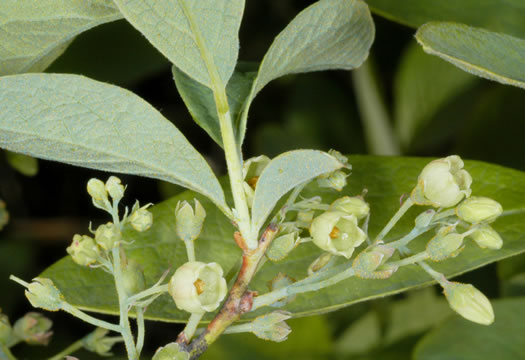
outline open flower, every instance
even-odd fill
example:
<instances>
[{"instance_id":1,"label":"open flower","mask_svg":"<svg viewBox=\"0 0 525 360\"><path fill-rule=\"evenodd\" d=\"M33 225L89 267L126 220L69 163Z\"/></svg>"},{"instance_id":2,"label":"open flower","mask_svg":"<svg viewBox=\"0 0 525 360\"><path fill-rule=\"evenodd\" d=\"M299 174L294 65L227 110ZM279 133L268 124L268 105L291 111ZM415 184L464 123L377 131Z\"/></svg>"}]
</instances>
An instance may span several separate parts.
<instances>
[{"instance_id":1,"label":"open flower","mask_svg":"<svg viewBox=\"0 0 525 360\"><path fill-rule=\"evenodd\" d=\"M418 178L418 184L412 193L412 198L415 203L422 205L431 205L435 207L451 207L457 205L463 198L471 196L471 189L472 179L469 173L463 169L464 164L459 156L454 155L448 157L435 160L425 166Z\"/></svg>"},{"instance_id":2,"label":"open flower","mask_svg":"<svg viewBox=\"0 0 525 360\"><path fill-rule=\"evenodd\" d=\"M220 304L227 292L227 286L226 281L223 276L223 271L220 265L216 263L206 263L195 261L188 262L178 268L170 280L169 285L169 291L179 309L192 313L201 313L214 311Z\"/></svg>"},{"instance_id":3,"label":"open flower","mask_svg":"<svg viewBox=\"0 0 525 360\"><path fill-rule=\"evenodd\" d=\"M329 211L320 215L313 220L310 228L310 232L313 241L317 246L326 251L349 258L352 256L354 249L365 241L367 236L358 226L356 215L348 215L339 211Z\"/></svg>"}]
</instances>

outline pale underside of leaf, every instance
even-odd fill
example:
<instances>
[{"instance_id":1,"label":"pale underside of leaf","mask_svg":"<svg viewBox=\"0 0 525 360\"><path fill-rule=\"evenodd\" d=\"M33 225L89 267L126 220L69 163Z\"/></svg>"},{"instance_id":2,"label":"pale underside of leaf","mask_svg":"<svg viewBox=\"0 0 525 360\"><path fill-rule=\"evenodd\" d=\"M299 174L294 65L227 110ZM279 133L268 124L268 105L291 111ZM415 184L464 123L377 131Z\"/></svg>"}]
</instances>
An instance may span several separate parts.
<instances>
[{"instance_id":1,"label":"pale underside of leaf","mask_svg":"<svg viewBox=\"0 0 525 360\"><path fill-rule=\"evenodd\" d=\"M439 57L472 74L504 84L525 88L525 40L508 35L492 32L478 28L473 28L462 24L437 22L427 24L421 27L415 37L426 52Z\"/></svg>"},{"instance_id":2,"label":"pale underside of leaf","mask_svg":"<svg viewBox=\"0 0 525 360\"><path fill-rule=\"evenodd\" d=\"M119 19L122 17L111 0L88 0L84 1L52 0L26 1L22 2L17 0L3 0L0 4L0 32L2 40L0 44L0 76L28 72L40 72L47 68L56 58L60 56L75 37L82 32L101 24Z\"/></svg>"},{"instance_id":3,"label":"pale underside of leaf","mask_svg":"<svg viewBox=\"0 0 525 360\"><path fill-rule=\"evenodd\" d=\"M465 168L474 176L473 194L477 196L487 196L495 199L501 203L506 213L492 225L503 237L504 245L501 250L494 251L478 248L470 239L466 239L466 249L455 258L431 265L451 278L455 276L499 260L525 252L525 173L480 162L466 161ZM321 191L315 186L307 187L304 197L321 196L324 203L329 203L342 196L354 196L362 193L364 187L368 189L366 200L371 206L369 232L372 237L376 235L398 208L400 194L408 193L416 183L418 174L431 159L361 156L350 156L349 160L353 167L353 173L348 179L348 186L340 193L326 190ZM432 284L432 279L422 270L413 265L401 268L388 280L366 280L351 278L319 291L301 294L283 309L292 312L294 316L305 316L333 311L352 304L405 291L417 287ZM173 225L173 212L179 200L192 200L196 193L186 192L152 208L155 220L152 228L144 233L125 231L125 239L133 241L126 253L143 267L148 285L153 285L167 268L175 269L186 261L186 252L183 242L176 240ZM114 286L110 276L99 269L90 269L76 265L70 258L64 258L47 269L41 276L50 277L71 303L85 309L106 313L117 314L118 310ZM237 270L241 252L231 237L235 230L230 221L202 196L196 195L208 212L203 232L195 244L198 261L220 263L226 273ZM288 258L278 263L267 262L250 285L250 289L263 294L268 291L268 283L281 272L297 280L306 277L308 266L323 252L312 243L305 243L295 249ZM187 313L178 310L168 294L162 296L147 309L146 318L172 322L184 322L189 318ZM393 230L386 240L391 241L409 232L414 227L414 217L427 208L417 206ZM245 314L242 319L247 320L274 309L264 308ZM415 241L411 248L422 249L432 234ZM205 321L210 320L214 314L206 314Z\"/></svg>"},{"instance_id":4,"label":"pale underside of leaf","mask_svg":"<svg viewBox=\"0 0 525 360\"><path fill-rule=\"evenodd\" d=\"M210 197L223 211L227 211L223 191L217 179L206 162L174 125L164 118L157 110L140 98L127 90L75 75L35 74L0 77L0 146L9 150L37 157L95 169L145 176L160 179L182 185Z\"/></svg>"},{"instance_id":5,"label":"pale underside of leaf","mask_svg":"<svg viewBox=\"0 0 525 360\"><path fill-rule=\"evenodd\" d=\"M360 0L321 0L302 11L275 39L260 65L259 72L247 101L246 111L254 98L261 89L272 80L290 74L335 69L350 70L360 66L368 56L375 34L374 24L369 10L366 4ZM246 129L247 113L241 118L239 133L239 143L243 141Z\"/></svg>"},{"instance_id":6,"label":"pale underside of leaf","mask_svg":"<svg viewBox=\"0 0 525 360\"><path fill-rule=\"evenodd\" d=\"M311 180L317 176L335 171L345 166L332 156L324 152L313 150L297 150L284 153L273 159L265 168L258 179L252 207L252 230L255 234L260 229L281 197L298 185Z\"/></svg>"},{"instance_id":7,"label":"pale underside of leaf","mask_svg":"<svg viewBox=\"0 0 525 360\"><path fill-rule=\"evenodd\" d=\"M181 0L114 0L128 21L146 36L149 41L165 56L182 71L202 84L213 89L213 71L217 71L222 84L226 85L234 69L238 54L238 32L244 8L244 0L201 0L197 1Z\"/></svg>"}]
</instances>

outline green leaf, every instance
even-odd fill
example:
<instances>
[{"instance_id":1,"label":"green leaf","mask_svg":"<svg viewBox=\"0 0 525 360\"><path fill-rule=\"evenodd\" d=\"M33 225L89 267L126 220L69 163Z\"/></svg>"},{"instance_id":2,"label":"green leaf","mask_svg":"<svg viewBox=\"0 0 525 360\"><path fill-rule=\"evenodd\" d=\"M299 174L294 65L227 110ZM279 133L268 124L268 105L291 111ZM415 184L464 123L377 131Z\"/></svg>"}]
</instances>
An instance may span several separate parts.
<instances>
[{"instance_id":1,"label":"green leaf","mask_svg":"<svg viewBox=\"0 0 525 360\"><path fill-rule=\"evenodd\" d=\"M440 109L475 82L476 77L462 71L442 60L426 54L414 41L403 54L395 79L395 125L397 134L405 147L409 146L413 139L423 127L429 123Z\"/></svg>"},{"instance_id":2,"label":"green leaf","mask_svg":"<svg viewBox=\"0 0 525 360\"><path fill-rule=\"evenodd\" d=\"M181 71L174 65L172 71L177 88L180 94L191 114L195 122L208 133L213 140L222 147L222 140L219 121L215 102L212 90L196 81ZM230 109L230 113L234 122L234 130L237 130L240 116L245 101L250 93L253 82L256 75L258 64L254 63L240 62L237 66L235 71L229 81L226 88Z\"/></svg>"},{"instance_id":3,"label":"green leaf","mask_svg":"<svg viewBox=\"0 0 525 360\"><path fill-rule=\"evenodd\" d=\"M111 0L88 0L84 1L52 0L41 0L34 2L21 2L17 0L3 0L0 4L0 33L2 33L2 41L0 47L0 76L28 72L40 72L49 66L57 57L61 55L76 35L101 24L119 19L121 15Z\"/></svg>"},{"instance_id":4,"label":"green leaf","mask_svg":"<svg viewBox=\"0 0 525 360\"><path fill-rule=\"evenodd\" d=\"M6 157L9 165L25 176L33 176L37 174L38 170L38 160L29 156L17 153L12 153L14 152L6 151Z\"/></svg>"},{"instance_id":5,"label":"green leaf","mask_svg":"<svg viewBox=\"0 0 525 360\"><path fill-rule=\"evenodd\" d=\"M344 165L335 158L327 153L315 150L297 150L282 154L272 160L264 169L257 182L252 208L252 232L257 233L264 223L277 203L284 195L295 187L316 177L342 168Z\"/></svg>"},{"instance_id":6,"label":"green leaf","mask_svg":"<svg viewBox=\"0 0 525 360\"><path fill-rule=\"evenodd\" d=\"M216 209L210 201L191 192L186 192L151 208L154 216L154 223L151 229L143 233L137 233L130 230L124 233L126 239L133 242L127 251L129 256L137 261L144 269L147 285L153 285L167 268L175 269L186 261L186 252L183 242L176 240L173 225L173 212L178 201L198 198L206 209L207 215L202 235L195 242L197 260L205 262L214 261L220 263L226 274L236 270L241 252L233 240L234 228L226 217ZM452 277L496 261L525 252L525 223L523 219L525 211L525 173L495 165L474 161L466 161L466 168L474 178L473 195L492 197L501 203L505 213L493 224L504 240L503 249L495 251L481 249L468 239L466 249L455 258L433 265L436 269ZM415 186L418 174L431 159L390 157L350 156L350 163L354 166L346 189L339 193L325 189L319 190L314 184L306 189L304 196L320 195L326 203L342 196L360 194L364 188L368 189L367 200L371 205L370 236L376 235L399 207L399 197L408 192ZM292 312L294 316L304 316L333 311L359 302L390 295L433 283L432 279L415 265L401 268L388 280L366 280L351 278L319 291L298 295L295 301L282 308ZM78 266L67 257L50 266L41 276L51 278L69 302L82 308L100 312L116 314L118 310L113 282L109 275L98 269L90 269ZM313 243L305 243L296 248L287 259L275 264L267 262L250 285L250 289L262 294L268 291L267 285L280 271L297 280L306 277L308 267L322 252ZM189 314L177 310L169 295L163 295L149 307L146 316L150 319L180 322L188 320ZM414 217L425 208L410 211L392 231L386 241L397 238L412 229ZM263 308L242 316L246 321L274 308ZM421 248L430 237L415 240L414 247ZM213 314L207 314L205 320L209 320Z\"/></svg>"},{"instance_id":7,"label":"green leaf","mask_svg":"<svg viewBox=\"0 0 525 360\"><path fill-rule=\"evenodd\" d=\"M302 11L275 39L262 61L247 104L246 109L260 90L271 81L279 77L289 74L335 69L350 70L360 66L367 57L375 35L375 28L367 5L362 0L320 0ZM239 132L239 144L243 141L246 128L247 113L241 120Z\"/></svg>"},{"instance_id":8,"label":"green leaf","mask_svg":"<svg viewBox=\"0 0 525 360\"><path fill-rule=\"evenodd\" d=\"M184 186L206 195L226 212L227 207L222 189L208 164L179 131L155 109L139 97L124 89L75 75L36 74L0 77L0 147L32 156L95 169L139 175L160 179Z\"/></svg>"},{"instance_id":9,"label":"green leaf","mask_svg":"<svg viewBox=\"0 0 525 360\"><path fill-rule=\"evenodd\" d=\"M383 0L366 0L372 11L391 20L416 28L430 21L451 21L479 27L520 37L525 37L525 23L523 19L525 15L525 3L521 0L505 0L504 4L499 0L442 0L438 1L432 0L405 0L401 1Z\"/></svg>"},{"instance_id":10,"label":"green leaf","mask_svg":"<svg viewBox=\"0 0 525 360\"><path fill-rule=\"evenodd\" d=\"M492 32L483 29L470 27L465 25L452 23L430 23L421 27L416 34L416 38L426 52L440 57L465 71L478 76L505 84L525 88L525 40L504 34Z\"/></svg>"},{"instance_id":11,"label":"green leaf","mask_svg":"<svg viewBox=\"0 0 525 360\"><path fill-rule=\"evenodd\" d=\"M522 334L525 334L525 298L521 298L497 300L493 302L496 322L489 326L481 326L463 319L458 316L451 318L426 336L419 342L415 350L413 360L445 360L456 359L467 360L490 359L520 360L524 359L525 338Z\"/></svg>"},{"instance_id":12,"label":"green leaf","mask_svg":"<svg viewBox=\"0 0 525 360\"><path fill-rule=\"evenodd\" d=\"M224 85L228 82L234 70L237 59L239 46L238 33L244 8L244 0L201 0L197 1L179 0L114 0L126 19L135 27L165 56L182 71L200 83L212 89L218 80Z\"/></svg>"}]
</instances>

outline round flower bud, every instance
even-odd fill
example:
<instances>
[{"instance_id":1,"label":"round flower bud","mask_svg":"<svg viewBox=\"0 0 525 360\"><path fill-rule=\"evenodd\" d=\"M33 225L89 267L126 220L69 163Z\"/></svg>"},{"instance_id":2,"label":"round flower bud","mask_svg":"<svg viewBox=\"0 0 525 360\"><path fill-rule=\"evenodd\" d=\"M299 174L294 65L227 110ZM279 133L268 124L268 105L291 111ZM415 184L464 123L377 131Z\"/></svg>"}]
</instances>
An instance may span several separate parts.
<instances>
[{"instance_id":1,"label":"round flower bud","mask_svg":"<svg viewBox=\"0 0 525 360\"><path fill-rule=\"evenodd\" d=\"M355 215L358 220L365 218L370 212L370 208L368 204L361 197L357 196L353 197L345 196L334 201L330 206L329 211L340 211L349 215Z\"/></svg>"},{"instance_id":2,"label":"round flower bud","mask_svg":"<svg viewBox=\"0 0 525 360\"><path fill-rule=\"evenodd\" d=\"M432 238L427 245L426 250L430 257L434 261L441 261L446 259L450 257L456 257L463 248L461 246L463 242L463 235L453 232L449 232L448 228L439 231L437 235Z\"/></svg>"},{"instance_id":3,"label":"round flower bud","mask_svg":"<svg viewBox=\"0 0 525 360\"><path fill-rule=\"evenodd\" d=\"M329 211L320 215L313 220L310 228L310 232L313 242L319 247L324 250L332 253L336 255L341 255L346 258L350 258L355 248L360 245L365 241L367 236L357 225L357 218L353 215L348 215L342 212L334 211Z\"/></svg>"},{"instance_id":4,"label":"round flower bud","mask_svg":"<svg viewBox=\"0 0 525 360\"><path fill-rule=\"evenodd\" d=\"M96 330L86 336L82 340L82 344L84 348L99 355L104 356L111 356L110 351L114 344L123 341L118 337L106 336L109 332L109 330L101 328L97 328Z\"/></svg>"},{"instance_id":5,"label":"round flower bud","mask_svg":"<svg viewBox=\"0 0 525 360\"><path fill-rule=\"evenodd\" d=\"M51 339L53 332L49 331L52 326L52 321L39 313L33 312L29 312L23 317L17 320L14 325L13 330L15 336L21 339L28 344L33 345L47 345Z\"/></svg>"},{"instance_id":6,"label":"round flower bud","mask_svg":"<svg viewBox=\"0 0 525 360\"><path fill-rule=\"evenodd\" d=\"M480 248L486 248L496 250L501 248L503 244L503 241L500 235L489 225L484 225L469 235L476 243Z\"/></svg>"},{"instance_id":7,"label":"round flower bud","mask_svg":"<svg viewBox=\"0 0 525 360\"><path fill-rule=\"evenodd\" d=\"M118 177L112 176L106 181L105 188L106 190L112 198L113 200L118 201L122 199L124 195L125 187L121 184L121 180Z\"/></svg>"},{"instance_id":8,"label":"round flower bud","mask_svg":"<svg viewBox=\"0 0 525 360\"><path fill-rule=\"evenodd\" d=\"M482 222L493 222L503 211L503 207L496 201L486 197L470 197L462 202L456 209L456 215L462 220L474 224Z\"/></svg>"},{"instance_id":9,"label":"round flower bud","mask_svg":"<svg viewBox=\"0 0 525 360\"><path fill-rule=\"evenodd\" d=\"M490 325L494 320L494 313L490 302L487 297L473 286L469 284L464 284L456 282L450 282L444 286L444 293L452 309L467 320L485 325Z\"/></svg>"},{"instance_id":10,"label":"round flower bud","mask_svg":"<svg viewBox=\"0 0 525 360\"><path fill-rule=\"evenodd\" d=\"M89 194L94 200L101 201L106 200L108 195L104 184L101 180L94 178L93 178L88 181L87 186L87 190Z\"/></svg>"},{"instance_id":11,"label":"round flower bud","mask_svg":"<svg viewBox=\"0 0 525 360\"><path fill-rule=\"evenodd\" d=\"M8 343L12 336L13 329L12 328L9 321L8 317L4 314L0 314L0 345L4 345Z\"/></svg>"},{"instance_id":12,"label":"round flower bud","mask_svg":"<svg viewBox=\"0 0 525 360\"><path fill-rule=\"evenodd\" d=\"M170 343L162 347L160 347L155 353L152 360L189 360L190 356L189 352L183 352L178 343Z\"/></svg>"},{"instance_id":13,"label":"round flower bud","mask_svg":"<svg viewBox=\"0 0 525 360\"><path fill-rule=\"evenodd\" d=\"M141 267L137 262L130 258L125 265L122 270L122 277L123 285L127 295L131 296L140 292L146 288L145 283L145 279L143 271Z\"/></svg>"},{"instance_id":14,"label":"round flower bud","mask_svg":"<svg viewBox=\"0 0 525 360\"><path fill-rule=\"evenodd\" d=\"M73 238L71 245L66 249L67 253L71 256L74 262L82 266L88 266L96 262L99 255L99 250L95 243L94 239L88 236L76 234Z\"/></svg>"},{"instance_id":15,"label":"round flower bud","mask_svg":"<svg viewBox=\"0 0 525 360\"><path fill-rule=\"evenodd\" d=\"M121 239L121 233L119 227L110 222L104 225L100 225L97 229L95 233L95 242L103 249L107 251L111 250L114 247L118 245L118 243Z\"/></svg>"},{"instance_id":16,"label":"round flower bud","mask_svg":"<svg viewBox=\"0 0 525 360\"><path fill-rule=\"evenodd\" d=\"M223 276L223 271L220 265L216 263L205 263L194 261L186 263L177 269L175 273L171 278L169 284L169 292L173 298L177 307L182 310L192 313L200 313L213 311L219 307L227 292L227 286L226 281Z\"/></svg>"},{"instance_id":17,"label":"round flower bud","mask_svg":"<svg viewBox=\"0 0 525 360\"><path fill-rule=\"evenodd\" d=\"M200 235L206 215L205 210L197 199L195 199L195 211L187 201L183 201L178 203L175 210L176 226L176 232L180 239L187 241L193 241Z\"/></svg>"},{"instance_id":18,"label":"round flower bud","mask_svg":"<svg viewBox=\"0 0 525 360\"><path fill-rule=\"evenodd\" d=\"M318 186L322 188L329 188L333 189L337 191L341 191L347 184L347 180L346 179L348 175L344 172L340 170L335 171L324 175L319 176L317 179Z\"/></svg>"},{"instance_id":19,"label":"round flower bud","mask_svg":"<svg viewBox=\"0 0 525 360\"><path fill-rule=\"evenodd\" d=\"M470 196L472 179L469 173L462 168L464 164L459 156L454 155L448 157L431 161L422 171L418 178L418 184L412 193L412 198L415 203L423 205L431 205L435 207L441 207L445 208L454 206L460 202L463 198Z\"/></svg>"},{"instance_id":20,"label":"round flower bud","mask_svg":"<svg viewBox=\"0 0 525 360\"><path fill-rule=\"evenodd\" d=\"M133 212L129 218L130 224L136 231L141 232L148 230L151 226L153 222L153 214L145 208L139 208Z\"/></svg>"}]
</instances>

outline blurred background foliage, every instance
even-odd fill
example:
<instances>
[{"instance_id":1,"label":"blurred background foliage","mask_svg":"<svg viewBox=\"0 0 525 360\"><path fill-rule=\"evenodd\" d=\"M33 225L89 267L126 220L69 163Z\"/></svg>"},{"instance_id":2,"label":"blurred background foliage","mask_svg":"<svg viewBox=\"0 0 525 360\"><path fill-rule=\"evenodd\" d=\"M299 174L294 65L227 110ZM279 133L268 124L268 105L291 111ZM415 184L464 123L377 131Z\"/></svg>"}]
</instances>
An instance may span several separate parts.
<instances>
[{"instance_id":1,"label":"blurred background foliage","mask_svg":"<svg viewBox=\"0 0 525 360\"><path fill-rule=\"evenodd\" d=\"M367 101L379 108L382 104L395 144L389 151L409 156L444 156L455 153L465 158L487 161L525 171L524 121L525 91L474 77L437 58L424 53L413 38L415 29L374 15L377 32L370 59L365 69L371 90L356 98L356 90L362 91L351 72L336 71L289 76L275 81L258 96L250 113L247 137L243 150L246 158L262 154L273 156L290 149L309 148L325 150L332 148L351 154L382 153L370 141L370 128L362 103ZM430 359L424 342L443 333L449 326L472 327L457 317L448 317L452 313L434 288L385 299L359 304L335 313L290 321L293 331L288 341L280 344L268 344L250 335L226 335L205 355L203 359L409 359L417 342L427 334L417 348L415 359ZM0 234L0 308L14 320L31 310L19 286L7 281L9 274L29 279L63 256L73 234L85 232L91 219L95 222L103 215L92 207L84 186L89 178L96 176L105 179L107 174L45 161L37 161L4 152L0 166L0 195L9 211L9 222ZM175 88L169 63L130 25L122 20L97 27L79 36L47 72L80 74L127 88L144 98L171 120L205 156L219 175L225 173L222 151L192 120ZM241 33L240 60L257 61L261 59L274 38L297 13L314 1L247 1ZM525 296L525 256L519 256L462 276L492 298L513 297L519 303L519 296ZM28 347L15 350L20 357L44 358L90 331L90 327L62 313L47 314L55 321L55 338L47 349ZM156 203L181 191L179 187L154 180L121 176L128 187L126 198ZM150 354L158 347L172 340L179 330L176 325L149 323L147 343ZM525 37L525 29L515 26L513 35ZM384 1L370 0L372 8L386 6ZM410 18L403 22L416 27L420 18ZM7 215L1 207L0 221L3 225ZM79 353L80 359L89 359L92 355ZM493 22L491 26L499 31L500 22ZM400 19L398 13L388 18Z\"/></svg>"}]
</instances>

